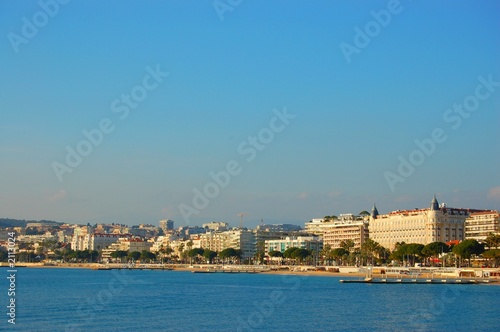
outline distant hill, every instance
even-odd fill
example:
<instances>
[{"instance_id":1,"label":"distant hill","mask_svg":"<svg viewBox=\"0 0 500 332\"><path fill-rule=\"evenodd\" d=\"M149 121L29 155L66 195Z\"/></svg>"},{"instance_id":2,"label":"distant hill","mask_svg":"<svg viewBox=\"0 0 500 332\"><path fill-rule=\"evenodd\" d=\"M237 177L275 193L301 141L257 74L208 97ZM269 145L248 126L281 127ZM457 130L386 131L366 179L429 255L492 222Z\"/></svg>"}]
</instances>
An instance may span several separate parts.
<instances>
[{"instance_id":1,"label":"distant hill","mask_svg":"<svg viewBox=\"0 0 500 332\"><path fill-rule=\"evenodd\" d=\"M57 225L61 225L64 223L60 222L53 221L47 220L38 220L40 221L32 220L21 220L5 218L0 218L0 228L15 227L25 227L29 223L41 223Z\"/></svg>"}]
</instances>

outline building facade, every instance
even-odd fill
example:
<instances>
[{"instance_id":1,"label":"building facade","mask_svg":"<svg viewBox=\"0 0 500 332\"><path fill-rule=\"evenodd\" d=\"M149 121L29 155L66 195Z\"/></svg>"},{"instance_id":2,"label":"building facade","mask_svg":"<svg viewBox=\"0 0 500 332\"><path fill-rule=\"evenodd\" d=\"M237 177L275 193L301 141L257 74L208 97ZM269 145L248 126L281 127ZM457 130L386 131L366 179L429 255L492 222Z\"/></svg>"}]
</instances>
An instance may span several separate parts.
<instances>
[{"instance_id":1,"label":"building facade","mask_svg":"<svg viewBox=\"0 0 500 332\"><path fill-rule=\"evenodd\" d=\"M443 203L440 207L435 196L434 196L430 207L425 209L403 210L394 211L387 214L379 215L375 205L370 218L369 227L369 234L370 238L377 242L382 246L392 250L398 242L413 243L417 243L425 245L434 242L448 242L454 240L462 241L465 237L465 220L472 212L480 212L476 210L457 208L448 208Z\"/></svg>"},{"instance_id":2,"label":"building facade","mask_svg":"<svg viewBox=\"0 0 500 332\"><path fill-rule=\"evenodd\" d=\"M328 220L317 218L305 223L305 232L311 234L322 236L326 228L327 228L333 224L333 220Z\"/></svg>"},{"instance_id":3,"label":"building facade","mask_svg":"<svg viewBox=\"0 0 500 332\"><path fill-rule=\"evenodd\" d=\"M216 221L202 224L202 227L208 230L215 231L225 231L229 228L229 224L225 222L214 222Z\"/></svg>"},{"instance_id":4,"label":"building facade","mask_svg":"<svg viewBox=\"0 0 500 332\"><path fill-rule=\"evenodd\" d=\"M490 233L496 234L500 234L500 215L499 211L493 210L488 211L476 212L470 214L470 215L465 221L465 239L474 239L480 242L484 242Z\"/></svg>"},{"instance_id":5,"label":"building facade","mask_svg":"<svg viewBox=\"0 0 500 332\"><path fill-rule=\"evenodd\" d=\"M283 253L290 248L294 248L306 249L311 251L316 254L320 252L323 248L323 240L318 236L299 236L297 237L286 237L283 239L279 239L265 240L265 252L268 253L271 251L279 251Z\"/></svg>"},{"instance_id":6,"label":"building facade","mask_svg":"<svg viewBox=\"0 0 500 332\"><path fill-rule=\"evenodd\" d=\"M72 239L71 246L71 250L96 250L98 251L106 248L113 243L117 242L121 238L129 238L132 236L129 234L104 234L97 233L93 234L86 234L74 235Z\"/></svg>"},{"instance_id":7,"label":"building facade","mask_svg":"<svg viewBox=\"0 0 500 332\"><path fill-rule=\"evenodd\" d=\"M221 232L211 232L199 235L200 247L204 249L208 249L217 252L219 252L227 248L240 249L242 252L242 259L252 258L256 252L256 243L254 233L251 231L240 229L235 229Z\"/></svg>"},{"instance_id":8,"label":"building facade","mask_svg":"<svg viewBox=\"0 0 500 332\"><path fill-rule=\"evenodd\" d=\"M165 234L166 233L174 230L174 221L172 220L165 219L159 221L159 228L161 228Z\"/></svg>"},{"instance_id":9,"label":"building facade","mask_svg":"<svg viewBox=\"0 0 500 332\"><path fill-rule=\"evenodd\" d=\"M360 248L363 243L369 236L369 227L368 220L360 218L358 218L351 214L341 214L339 218L324 227L323 238L323 245L329 245L332 249L339 248L342 241L352 240L356 248Z\"/></svg>"}]
</instances>

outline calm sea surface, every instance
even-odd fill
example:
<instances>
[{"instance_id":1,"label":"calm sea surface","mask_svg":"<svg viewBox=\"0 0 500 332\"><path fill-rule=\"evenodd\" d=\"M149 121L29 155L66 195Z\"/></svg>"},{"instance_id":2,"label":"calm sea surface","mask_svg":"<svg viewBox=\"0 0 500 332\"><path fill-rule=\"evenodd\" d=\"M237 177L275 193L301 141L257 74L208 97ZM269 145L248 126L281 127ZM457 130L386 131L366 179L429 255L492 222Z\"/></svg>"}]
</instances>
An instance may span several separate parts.
<instances>
[{"instance_id":1,"label":"calm sea surface","mask_svg":"<svg viewBox=\"0 0 500 332\"><path fill-rule=\"evenodd\" d=\"M196 274L186 272L141 270L97 271L82 269L18 269L16 281L16 325L7 324L8 287L7 268L0 269L3 318L0 322L0 330L37 331L498 331L500 324L500 285L413 285L341 284L338 277L302 277L289 275L233 274L226 273Z\"/></svg>"}]
</instances>

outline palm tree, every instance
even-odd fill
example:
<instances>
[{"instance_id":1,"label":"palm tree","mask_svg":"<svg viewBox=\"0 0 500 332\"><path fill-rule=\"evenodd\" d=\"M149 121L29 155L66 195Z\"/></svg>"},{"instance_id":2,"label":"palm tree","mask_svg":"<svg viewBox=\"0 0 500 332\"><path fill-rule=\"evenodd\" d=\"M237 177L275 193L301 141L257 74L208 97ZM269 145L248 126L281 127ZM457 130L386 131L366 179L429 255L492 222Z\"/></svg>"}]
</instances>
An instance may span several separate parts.
<instances>
[{"instance_id":1,"label":"palm tree","mask_svg":"<svg viewBox=\"0 0 500 332\"><path fill-rule=\"evenodd\" d=\"M489 249L495 249L499 247L500 245L500 234L489 233L487 237L484 242Z\"/></svg>"},{"instance_id":2,"label":"palm tree","mask_svg":"<svg viewBox=\"0 0 500 332\"><path fill-rule=\"evenodd\" d=\"M160 247L160 249L158 251L159 255L160 253L161 260L161 264L163 264L163 261L165 253L165 249L163 245L163 243Z\"/></svg>"},{"instance_id":3,"label":"palm tree","mask_svg":"<svg viewBox=\"0 0 500 332\"><path fill-rule=\"evenodd\" d=\"M181 263L183 263L184 255L185 255L184 252L184 247L185 247L184 243L181 243L178 248L179 252L180 260L181 258Z\"/></svg>"},{"instance_id":4,"label":"palm tree","mask_svg":"<svg viewBox=\"0 0 500 332\"><path fill-rule=\"evenodd\" d=\"M319 253L322 258L324 266L325 264L326 266L325 262L330 261L332 257L332 250L330 245L329 244L325 244L323 248L320 253Z\"/></svg>"},{"instance_id":5,"label":"palm tree","mask_svg":"<svg viewBox=\"0 0 500 332\"><path fill-rule=\"evenodd\" d=\"M379 252L380 247L379 243L378 243L373 240L369 238L365 240L361 246L361 250L363 254L367 257L367 263L368 265L368 260L371 260L371 265L373 265L374 252L375 253Z\"/></svg>"}]
</instances>

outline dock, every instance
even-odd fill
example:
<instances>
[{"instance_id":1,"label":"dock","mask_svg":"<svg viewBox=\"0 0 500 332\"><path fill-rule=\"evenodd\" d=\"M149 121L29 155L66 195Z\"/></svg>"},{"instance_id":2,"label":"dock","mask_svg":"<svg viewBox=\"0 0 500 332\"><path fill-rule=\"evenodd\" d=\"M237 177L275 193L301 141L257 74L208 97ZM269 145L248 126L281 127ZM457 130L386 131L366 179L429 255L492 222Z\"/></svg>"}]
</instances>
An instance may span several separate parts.
<instances>
[{"instance_id":1,"label":"dock","mask_svg":"<svg viewBox=\"0 0 500 332\"><path fill-rule=\"evenodd\" d=\"M195 273L242 273L253 274L262 272L263 271L253 270L242 270L236 269L232 270L228 269L223 269L215 270L209 269L203 270L205 269L202 269L198 270L193 270L190 272Z\"/></svg>"},{"instance_id":2,"label":"dock","mask_svg":"<svg viewBox=\"0 0 500 332\"><path fill-rule=\"evenodd\" d=\"M338 281L341 283L359 283L382 284L458 284L462 285L469 284L485 284L497 282L497 280L486 278L365 278L363 279L342 279Z\"/></svg>"}]
</instances>

